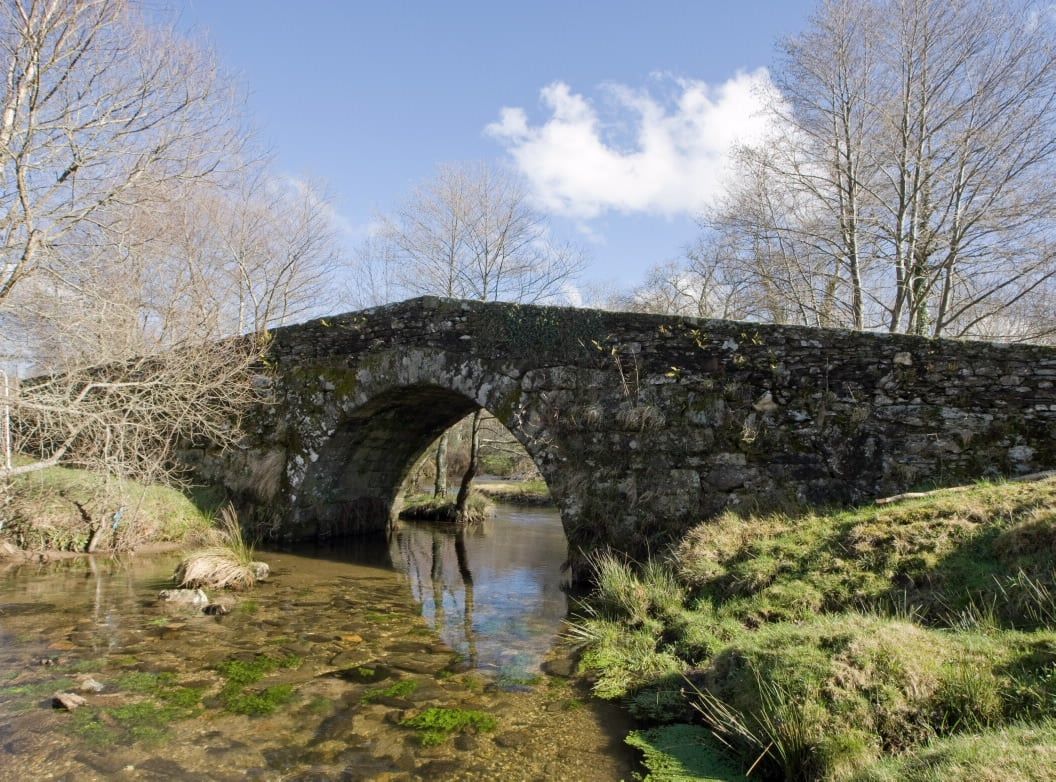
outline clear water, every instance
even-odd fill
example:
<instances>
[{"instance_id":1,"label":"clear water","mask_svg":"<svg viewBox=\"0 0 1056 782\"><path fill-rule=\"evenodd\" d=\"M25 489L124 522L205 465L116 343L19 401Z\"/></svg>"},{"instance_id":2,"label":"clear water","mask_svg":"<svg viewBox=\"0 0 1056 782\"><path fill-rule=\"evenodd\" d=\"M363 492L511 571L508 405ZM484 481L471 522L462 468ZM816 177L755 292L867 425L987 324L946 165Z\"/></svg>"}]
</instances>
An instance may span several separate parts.
<instances>
[{"instance_id":1,"label":"clear water","mask_svg":"<svg viewBox=\"0 0 1056 782\"><path fill-rule=\"evenodd\" d=\"M617 711L595 701L569 679L538 674L543 662L566 654L557 638L568 605L563 586L564 539L555 512L502 506L491 524L458 537L440 528L403 524L390 539L263 554L274 570L270 582L234 599L230 615L216 617L166 610L156 602L157 590L168 587L176 556L76 560L0 569L0 779L210 779L355 780L510 779L614 780L629 778L633 768L621 738L629 727ZM474 709L496 720L494 729L449 736L432 745L401 722L429 708ZM82 692L88 703L72 714L50 707L54 691L76 691L88 677L104 686L101 692ZM256 664L263 655L275 663L255 682L235 686L225 673L233 664ZM263 698L270 692L284 694L272 713L243 714L235 695Z\"/></svg>"},{"instance_id":2,"label":"clear water","mask_svg":"<svg viewBox=\"0 0 1056 782\"><path fill-rule=\"evenodd\" d=\"M567 558L567 543L555 508L522 508L502 505L495 517L484 524L457 532L444 525L401 523L391 541L391 557L397 568L404 574L428 624L438 632L443 641L464 656L469 667L510 679L528 678L538 673L564 623L568 610L568 574L563 566Z\"/></svg>"}]
</instances>

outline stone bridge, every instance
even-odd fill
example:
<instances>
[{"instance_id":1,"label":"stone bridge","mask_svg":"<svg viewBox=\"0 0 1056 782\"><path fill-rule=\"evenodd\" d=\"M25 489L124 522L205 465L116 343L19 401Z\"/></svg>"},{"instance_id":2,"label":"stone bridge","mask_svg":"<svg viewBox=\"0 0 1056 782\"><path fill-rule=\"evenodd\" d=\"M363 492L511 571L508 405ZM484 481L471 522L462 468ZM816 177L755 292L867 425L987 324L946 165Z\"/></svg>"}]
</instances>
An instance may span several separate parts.
<instances>
[{"instance_id":1,"label":"stone bridge","mask_svg":"<svg viewBox=\"0 0 1056 782\"><path fill-rule=\"evenodd\" d=\"M659 549L689 525L727 509L748 511L796 502L849 504L923 485L950 484L984 476L1013 475L1056 466L1056 349L587 310L421 298L379 308L276 329L268 358L274 402L253 413L245 448L218 459L198 451L199 469L226 484L274 536L291 540L382 530L400 504L400 487L414 462L445 429L480 406L494 414L527 449L553 493L573 552L607 544L636 556Z\"/></svg>"}]
</instances>

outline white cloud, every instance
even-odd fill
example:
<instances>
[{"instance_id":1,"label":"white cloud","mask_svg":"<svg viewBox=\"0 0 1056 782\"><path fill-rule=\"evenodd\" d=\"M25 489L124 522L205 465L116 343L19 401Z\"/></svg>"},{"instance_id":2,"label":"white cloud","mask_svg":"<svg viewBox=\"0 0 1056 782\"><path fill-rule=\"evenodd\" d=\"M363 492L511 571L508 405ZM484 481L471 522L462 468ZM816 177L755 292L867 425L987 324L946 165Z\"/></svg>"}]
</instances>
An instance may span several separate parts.
<instances>
[{"instance_id":1,"label":"white cloud","mask_svg":"<svg viewBox=\"0 0 1056 782\"><path fill-rule=\"evenodd\" d=\"M732 145L760 141L770 124L763 112L762 93L772 85L766 69L739 74L717 86L690 80L672 81L678 93L673 100L665 100L650 92L611 84L601 88L614 113L602 117L594 104L562 82L554 82L541 90L541 99L550 116L540 125L531 125L524 108L502 108L498 121L488 125L484 131L505 145L521 173L527 178L541 207L553 213L586 220L609 210L667 215L695 214L712 202L721 191ZM619 129L632 127L627 145L620 144Z\"/></svg>"}]
</instances>

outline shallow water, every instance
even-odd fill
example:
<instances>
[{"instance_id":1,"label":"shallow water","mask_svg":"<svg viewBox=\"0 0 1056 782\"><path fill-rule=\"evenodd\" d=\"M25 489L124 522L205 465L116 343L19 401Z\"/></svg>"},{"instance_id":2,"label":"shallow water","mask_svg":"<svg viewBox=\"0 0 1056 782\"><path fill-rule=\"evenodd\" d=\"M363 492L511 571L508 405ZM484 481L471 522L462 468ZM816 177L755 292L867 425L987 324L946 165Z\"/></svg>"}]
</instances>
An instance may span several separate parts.
<instances>
[{"instance_id":1,"label":"shallow water","mask_svg":"<svg viewBox=\"0 0 1056 782\"><path fill-rule=\"evenodd\" d=\"M428 624L438 630L442 640L466 657L469 666L508 679L528 678L538 673L568 613L568 575L563 565L567 558L567 543L555 508L521 508L501 504L494 519L456 534L441 525L401 523L392 539L391 558L406 578Z\"/></svg>"},{"instance_id":2,"label":"shallow water","mask_svg":"<svg viewBox=\"0 0 1056 782\"><path fill-rule=\"evenodd\" d=\"M556 637L567 609L562 570L566 544L554 511L501 507L494 521L459 536L434 527L403 524L390 539L261 555L274 569L270 581L234 601L229 615L214 617L163 609L156 601L157 590L167 587L175 556L115 560L83 559L0 571L0 779L413 779L613 780L630 778L631 759L621 740L628 727L622 714L592 700L568 679L539 673L568 666ZM400 723L432 707L474 710L496 722L492 728L431 737ZM89 678L103 685L101 692L82 692L89 703L72 714L49 706L53 691L75 691ZM237 678L252 669L259 680Z\"/></svg>"}]
</instances>

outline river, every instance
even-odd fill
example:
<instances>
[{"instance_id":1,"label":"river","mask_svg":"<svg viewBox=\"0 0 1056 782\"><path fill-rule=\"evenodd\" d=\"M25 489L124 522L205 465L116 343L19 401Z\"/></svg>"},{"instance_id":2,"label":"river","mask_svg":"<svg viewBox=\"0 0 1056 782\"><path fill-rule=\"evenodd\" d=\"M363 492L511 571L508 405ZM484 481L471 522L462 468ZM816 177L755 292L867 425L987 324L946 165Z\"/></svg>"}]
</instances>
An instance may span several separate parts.
<instances>
[{"instance_id":1,"label":"river","mask_svg":"<svg viewBox=\"0 0 1056 782\"><path fill-rule=\"evenodd\" d=\"M250 593L236 596L226 616L208 616L165 609L155 597L168 586L177 557L89 558L0 570L0 779L377 780L629 780L635 765L622 739L630 726L618 708L593 700L568 674L568 651L558 637L569 606L563 564L567 548L556 510L499 505L491 522L460 534L432 525L402 522L387 539L350 541L339 545L261 552L273 576ZM80 693L88 702L71 713L50 706L56 690Z\"/></svg>"}]
</instances>

